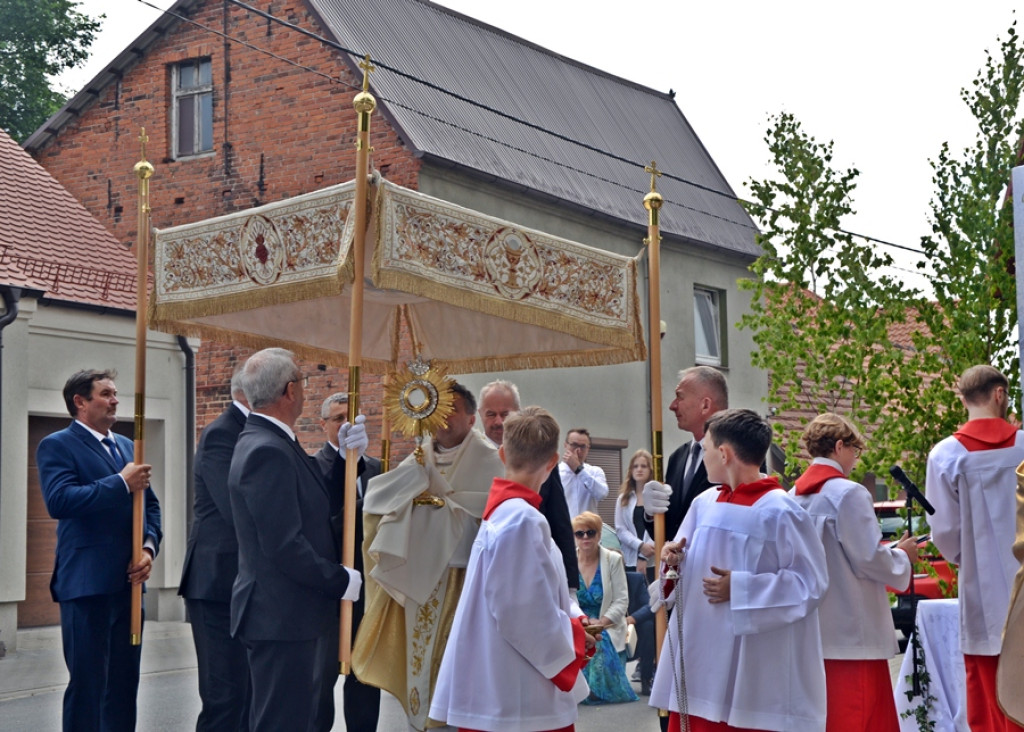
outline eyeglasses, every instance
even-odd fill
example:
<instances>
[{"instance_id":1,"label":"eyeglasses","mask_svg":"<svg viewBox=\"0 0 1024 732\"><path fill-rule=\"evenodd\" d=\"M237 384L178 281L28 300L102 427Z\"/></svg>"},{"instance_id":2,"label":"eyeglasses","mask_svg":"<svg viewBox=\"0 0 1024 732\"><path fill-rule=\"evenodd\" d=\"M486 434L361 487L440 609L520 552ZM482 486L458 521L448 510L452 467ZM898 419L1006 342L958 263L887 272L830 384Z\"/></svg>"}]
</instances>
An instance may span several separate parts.
<instances>
[{"instance_id":1,"label":"eyeglasses","mask_svg":"<svg viewBox=\"0 0 1024 732\"><path fill-rule=\"evenodd\" d=\"M288 389L288 385L293 383L297 383L302 380L301 376L290 380L286 383L282 392L282 396L283 395L287 394Z\"/></svg>"},{"instance_id":2,"label":"eyeglasses","mask_svg":"<svg viewBox=\"0 0 1024 732\"><path fill-rule=\"evenodd\" d=\"M567 444L571 449L576 450L582 450L589 449L590 444L569 442Z\"/></svg>"},{"instance_id":3,"label":"eyeglasses","mask_svg":"<svg viewBox=\"0 0 1024 732\"><path fill-rule=\"evenodd\" d=\"M585 530L578 530L574 532L575 538L592 538L596 536L598 530L592 529Z\"/></svg>"}]
</instances>

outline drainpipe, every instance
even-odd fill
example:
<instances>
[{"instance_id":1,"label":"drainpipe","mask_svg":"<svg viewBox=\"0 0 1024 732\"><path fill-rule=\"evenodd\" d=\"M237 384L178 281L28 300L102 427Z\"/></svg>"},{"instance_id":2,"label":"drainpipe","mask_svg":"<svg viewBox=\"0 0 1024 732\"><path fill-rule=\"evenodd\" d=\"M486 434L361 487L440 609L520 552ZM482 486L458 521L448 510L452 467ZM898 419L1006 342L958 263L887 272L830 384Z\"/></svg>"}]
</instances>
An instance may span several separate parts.
<instances>
[{"instance_id":1,"label":"drainpipe","mask_svg":"<svg viewBox=\"0 0 1024 732\"><path fill-rule=\"evenodd\" d=\"M186 466L186 537L190 531L194 516L194 465L195 443L196 408L195 387L195 354L189 345L186 337L178 335L177 340L179 347L185 356L185 374L186 396L185 414Z\"/></svg>"},{"instance_id":2,"label":"drainpipe","mask_svg":"<svg viewBox=\"0 0 1024 732\"><path fill-rule=\"evenodd\" d=\"M4 304L5 312L0 318L0 394L2 394L3 381L2 370L3 359L2 354L3 347L2 336L3 329L15 320L19 313L19 302L22 288L10 286L1 286L0 295ZM2 452L0 452L0 484L2 484L3 475L2 464ZM0 406L0 435L2 435L3 424L2 411L2 406ZM0 485L0 493L2 493L2 485ZM2 399L0 399L0 405L2 405Z\"/></svg>"}]
</instances>

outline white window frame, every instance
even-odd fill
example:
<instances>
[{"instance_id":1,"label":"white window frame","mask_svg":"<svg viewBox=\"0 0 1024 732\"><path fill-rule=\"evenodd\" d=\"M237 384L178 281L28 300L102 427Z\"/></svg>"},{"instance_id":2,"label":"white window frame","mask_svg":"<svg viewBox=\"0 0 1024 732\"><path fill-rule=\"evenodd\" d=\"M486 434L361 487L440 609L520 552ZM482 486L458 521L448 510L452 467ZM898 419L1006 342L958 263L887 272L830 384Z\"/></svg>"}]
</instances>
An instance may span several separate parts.
<instances>
[{"instance_id":1,"label":"white window frame","mask_svg":"<svg viewBox=\"0 0 1024 732\"><path fill-rule=\"evenodd\" d=\"M719 290L695 285L693 302L694 312L694 332L695 362L702 365L723 366L725 362L723 345L724 337L721 325L723 319L722 310L723 293Z\"/></svg>"},{"instance_id":2,"label":"white window frame","mask_svg":"<svg viewBox=\"0 0 1024 732\"><path fill-rule=\"evenodd\" d=\"M173 158L177 160L205 156L214 153L213 145L212 96L213 91L211 58L203 57L174 64L172 70L172 130ZM193 106L193 151L182 153L179 148L180 101L190 96L196 100ZM203 63L211 65L210 83L200 84L183 89L181 85L181 70L185 67L194 67L196 80L200 79L200 69ZM203 148L203 129L202 98L205 96L209 98L211 107L209 123L209 147Z\"/></svg>"}]
</instances>

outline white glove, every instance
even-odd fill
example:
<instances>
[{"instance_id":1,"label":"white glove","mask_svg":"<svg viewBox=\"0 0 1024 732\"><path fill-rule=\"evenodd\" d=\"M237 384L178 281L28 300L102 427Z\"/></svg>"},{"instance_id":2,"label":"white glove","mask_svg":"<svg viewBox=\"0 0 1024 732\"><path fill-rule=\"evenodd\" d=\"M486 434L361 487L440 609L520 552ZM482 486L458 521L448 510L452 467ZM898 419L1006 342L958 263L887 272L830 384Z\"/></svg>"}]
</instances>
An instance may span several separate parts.
<instances>
[{"instance_id":1,"label":"white glove","mask_svg":"<svg viewBox=\"0 0 1024 732\"><path fill-rule=\"evenodd\" d=\"M349 577L349 581L345 592L341 598L343 600L348 600L354 602L358 600L363 581L362 574L357 570L343 566Z\"/></svg>"},{"instance_id":2,"label":"white glove","mask_svg":"<svg viewBox=\"0 0 1024 732\"><path fill-rule=\"evenodd\" d=\"M365 426L365 416L360 414L356 416L354 423L345 422L339 429L338 438L340 448L344 452L352 450L357 450L360 458L364 456L368 447L369 441L367 432Z\"/></svg>"},{"instance_id":3,"label":"white glove","mask_svg":"<svg viewBox=\"0 0 1024 732\"><path fill-rule=\"evenodd\" d=\"M645 513L649 515L662 514L668 511L672 489L668 484L664 484L657 481L649 481L644 485L643 492L643 497Z\"/></svg>"}]
</instances>

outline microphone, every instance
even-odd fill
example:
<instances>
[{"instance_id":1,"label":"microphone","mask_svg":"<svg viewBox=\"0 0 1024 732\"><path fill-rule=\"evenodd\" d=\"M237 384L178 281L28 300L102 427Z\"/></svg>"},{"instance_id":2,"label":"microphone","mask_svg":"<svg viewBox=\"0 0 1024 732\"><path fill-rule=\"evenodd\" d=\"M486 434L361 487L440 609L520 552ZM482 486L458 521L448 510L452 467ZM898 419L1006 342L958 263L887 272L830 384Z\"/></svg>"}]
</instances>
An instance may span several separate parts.
<instances>
[{"instance_id":1,"label":"microphone","mask_svg":"<svg viewBox=\"0 0 1024 732\"><path fill-rule=\"evenodd\" d=\"M917 500L927 513L930 515L935 513L935 509L920 490L909 478L899 466L893 465L890 470L892 477L903 486L909 498Z\"/></svg>"}]
</instances>

